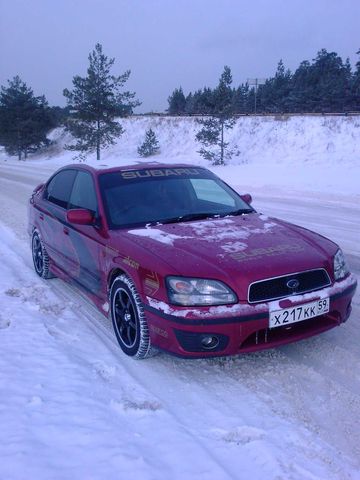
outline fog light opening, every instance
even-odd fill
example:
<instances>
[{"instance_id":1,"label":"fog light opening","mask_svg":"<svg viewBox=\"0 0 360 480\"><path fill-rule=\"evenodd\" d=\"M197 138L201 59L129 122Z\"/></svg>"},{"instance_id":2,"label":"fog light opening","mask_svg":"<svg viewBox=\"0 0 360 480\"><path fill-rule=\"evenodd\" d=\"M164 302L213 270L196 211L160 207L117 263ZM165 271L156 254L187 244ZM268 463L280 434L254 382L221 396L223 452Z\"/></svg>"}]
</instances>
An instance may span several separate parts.
<instances>
[{"instance_id":1,"label":"fog light opening","mask_svg":"<svg viewBox=\"0 0 360 480\"><path fill-rule=\"evenodd\" d=\"M201 341L202 346L204 349L211 350L215 348L219 345L219 338L216 336L211 335L207 335L203 337Z\"/></svg>"}]
</instances>

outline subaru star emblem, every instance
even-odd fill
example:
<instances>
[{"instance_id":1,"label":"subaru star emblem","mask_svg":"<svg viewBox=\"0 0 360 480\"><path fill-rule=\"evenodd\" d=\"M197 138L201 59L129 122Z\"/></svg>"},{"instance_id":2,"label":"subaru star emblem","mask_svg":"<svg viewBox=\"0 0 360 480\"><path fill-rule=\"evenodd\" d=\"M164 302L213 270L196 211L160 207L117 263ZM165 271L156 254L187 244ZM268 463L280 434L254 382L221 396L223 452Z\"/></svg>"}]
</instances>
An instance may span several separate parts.
<instances>
[{"instance_id":1,"label":"subaru star emblem","mask_svg":"<svg viewBox=\"0 0 360 480\"><path fill-rule=\"evenodd\" d=\"M300 284L298 280L296 279L290 279L286 284L288 288L294 292L298 288Z\"/></svg>"}]
</instances>

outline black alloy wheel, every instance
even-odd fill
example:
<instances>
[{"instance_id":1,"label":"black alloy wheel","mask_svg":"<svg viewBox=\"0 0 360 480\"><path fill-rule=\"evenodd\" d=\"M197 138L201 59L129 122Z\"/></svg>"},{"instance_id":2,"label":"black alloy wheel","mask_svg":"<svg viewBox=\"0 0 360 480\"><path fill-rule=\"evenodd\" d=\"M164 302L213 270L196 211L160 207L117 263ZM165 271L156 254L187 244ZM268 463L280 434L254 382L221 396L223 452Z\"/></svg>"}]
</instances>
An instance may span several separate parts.
<instances>
[{"instance_id":1,"label":"black alloy wheel","mask_svg":"<svg viewBox=\"0 0 360 480\"><path fill-rule=\"evenodd\" d=\"M147 357L152 353L151 345L148 327L144 311L140 297L132 280L124 274L115 278L111 286L110 293L110 302L111 317L115 334L119 344L124 353L128 355L139 359Z\"/></svg>"},{"instance_id":2,"label":"black alloy wheel","mask_svg":"<svg viewBox=\"0 0 360 480\"><path fill-rule=\"evenodd\" d=\"M33 260L34 268L37 274L41 277L45 279L53 278L54 275L50 272L49 265L50 261L45 247L38 232L35 230L32 237L32 256Z\"/></svg>"},{"instance_id":3,"label":"black alloy wheel","mask_svg":"<svg viewBox=\"0 0 360 480\"><path fill-rule=\"evenodd\" d=\"M118 288L115 293L113 301L115 327L117 332L125 346L130 349L135 345L138 333L136 313L134 305L130 296L126 290L122 288Z\"/></svg>"}]
</instances>

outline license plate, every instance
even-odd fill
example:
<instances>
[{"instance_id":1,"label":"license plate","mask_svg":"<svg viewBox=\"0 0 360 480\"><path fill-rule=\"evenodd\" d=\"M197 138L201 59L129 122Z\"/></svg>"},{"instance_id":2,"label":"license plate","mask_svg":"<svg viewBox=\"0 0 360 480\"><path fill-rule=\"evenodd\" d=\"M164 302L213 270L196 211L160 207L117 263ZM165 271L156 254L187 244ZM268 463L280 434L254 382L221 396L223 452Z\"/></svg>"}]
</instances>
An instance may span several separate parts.
<instances>
[{"instance_id":1,"label":"license plate","mask_svg":"<svg viewBox=\"0 0 360 480\"><path fill-rule=\"evenodd\" d=\"M269 327L272 328L278 327L302 321L316 317L324 314L329 311L330 303L330 298L323 298L325 299L318 300L314 302L304 304L276 311L270 312Z\"/></svg>"}]
</instances>

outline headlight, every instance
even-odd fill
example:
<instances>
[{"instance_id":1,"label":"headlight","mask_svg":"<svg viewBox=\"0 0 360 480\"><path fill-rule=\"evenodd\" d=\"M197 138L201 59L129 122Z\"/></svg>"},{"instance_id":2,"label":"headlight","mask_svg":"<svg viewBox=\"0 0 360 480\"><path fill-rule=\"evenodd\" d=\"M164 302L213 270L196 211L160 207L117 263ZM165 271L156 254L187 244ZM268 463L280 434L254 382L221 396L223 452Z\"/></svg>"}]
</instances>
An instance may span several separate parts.
<instances>
[{"instance_id":1,"label":"headlight","mask_svg":"<svg viewBox=\"0 0 360 480\"><path fill-rule=\"evenodd\" d=\"M340 280L344 278L349 272L349 270L343 253L341 249L339 249L335 255L334 258L334 274L335 280Z\"/></svg>"},{"instance_id":2,"label":"headlight","mask_svg":"<svg viewBox=\"0 0 360 480\"><path fill-rule=\"evenodd\" d=\"M214 280L179 277L166 277L168 293L171 304L186 306L196 306L219 305L232 304L237 302L237 298L234 292L222 282Z\"/></svg>"}]
</instances>

